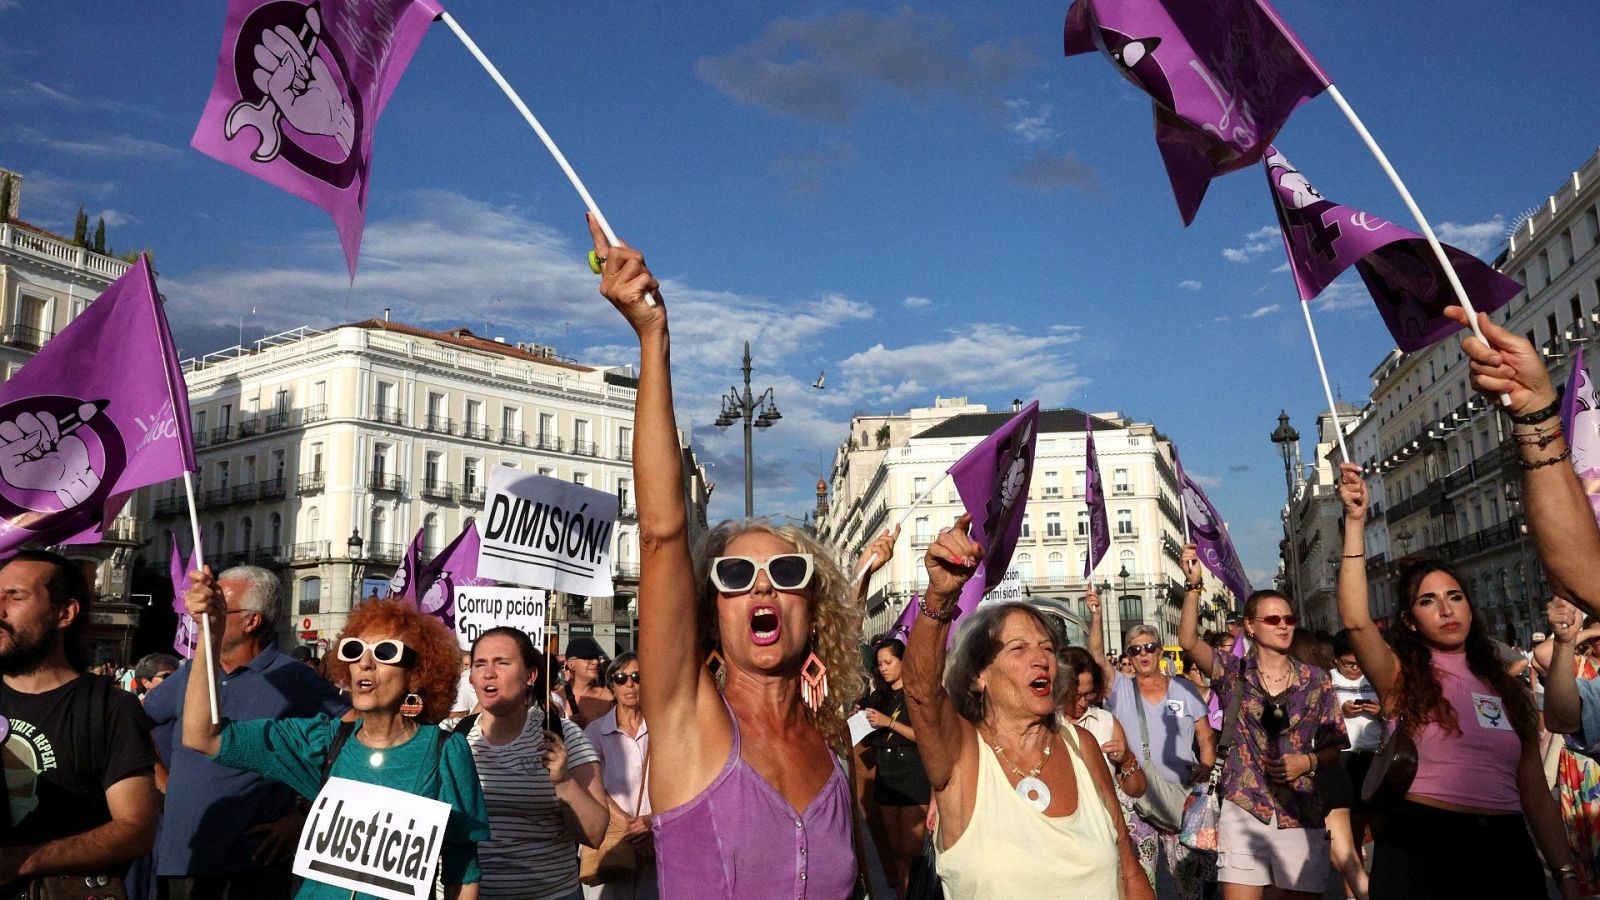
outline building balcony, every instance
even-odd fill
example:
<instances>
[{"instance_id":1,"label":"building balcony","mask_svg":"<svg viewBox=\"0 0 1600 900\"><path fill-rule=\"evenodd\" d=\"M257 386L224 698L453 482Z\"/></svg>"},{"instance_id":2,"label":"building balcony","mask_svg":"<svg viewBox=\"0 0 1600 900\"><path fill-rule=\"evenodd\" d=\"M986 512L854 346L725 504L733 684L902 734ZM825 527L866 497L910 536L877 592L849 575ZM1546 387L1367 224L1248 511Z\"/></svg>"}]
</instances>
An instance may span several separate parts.
<instances>
[{"instance_id":1,"label":"building balcony","mask_svg":"<svg viewBox=\"0 0 1600 900\"><path fill-rule=\"evenodd\" d=\"M287 493L287 483L285 478L279 477L258 482L258 500L272 500L283 499Z\"/></svg>"},{"instance_id":2,"label":"building balcony","mask_svg":"<svg viewBox=\"0 0 1600 900\"><path fill-rule=\"evenodd\" d=\"M117 516L104 530L104 540L109 541L135 543L141 543L144 539L144 530L143 523L130 516Z\"/></svg>"},{"instance_id":3,"label":"building balcony","mask_svg":"<svg viewBox=\"0 0 1600 900\"><path fill-rule=\"evenodd\" d=\"M319 403L304 408L301 415L301 424L310 424L325 420L328 416L328 407L326 403Z\"/></svg>"},{"instance_id":4,"label":"building balcony","mask_svg":"<svg viewBox=\"0 0 1600 900\"><path fill-rule=\"evenodd\" d=\"M262 424L260 418L255 416L242 419L239 424L237 436L240 438L248 437L260 433Z\"/></svg>"},{"instance_id":5,"label":"building balcony","mask_svg":"<svg viewBox=\"0 0 1600 900\"><path fill-rule=\"evenodd\" d=\"M291 562L310 562L331 559L331 541L313 541L293 544L289 549L288 557Z\"/></svg>"},{"instance_id":6,"label":"building balcony","mask_svg":"<svg viewBox=\"0 0 1600 900\"><path fill-rule=\"evenodd\" d=\"M640 566L636 563L616 563L614 567L614 579L620 581L626 581L637 582L640 575Z\"/></svg>"},{"instance_id":7,"label":"building balcony","mask_svg":"<svg viewBox=\"0 0 1600 900\"><path fill-rule=\"evenodd\" d=\"M55 264L68 266L78 272L87 273L109 281L119 278L131 267L130 263L11 224L0 222L0 246L33 256L46 259Z\"/></svg>"},{"instance_id":8,"label":"building balcony","mask_svg":"<svg viewBox=\"0 0 1600 900\"><path fill-rule=\"evenodd\" d=\"M168 497L156 499L152 513L156 518L176 515L186 510L186 497Z\"/></svg>"},{"instance_id":9,"label":"building balcony","mask_svg":"<svg viewBox=\"0 0 1600 900\"><path fill-rule=\"evenodd\" d=\"M399 407L395 407L379 405L374 407L373 419L376 423L399 426L403 424L404 416L403 412Z\"/></svg>"},{"instance_id":10,"label":"building balcony","mask_svg":"<svg viewBox=\"0 0 1600 900\"><path fill-rule=\"evenodd\" d=\"M485 504L485 490L482 486L466 485L461 488L459 497L461 503L481 507Z\"/></svg>"},{"instance_id":11,"label":"building balcony","mask_svg":"<svg viewBox=\"0 0 1600 900\"><path fill-rule=\"evenodd\" d=\"M383 563L398 563L402 560L405 549L404 545L391 543L370 542L365 545L365 557L372 561Z\"/></svg>"},{"instance_id":12,"label":"building balcony","mask_svg":"<svg viewBox=\"0 0 1600 900\"><path fill-rule=\"evenodd\" d=\"M374 491L397 493L404 493L406 488L406 482L398 476L382 472L374 472L369 475L367 486Z\"/></svg>"},{"instance_id":13,"label":"building balcony","mask_svg":"<svg viewBox=\"0 0 1600 900\"><path fill-rule=\"evenodd\" d=\"M526 436L525 432L515 429L502 429L499 436L499 443L503 445L522 447L526 447Z\"/></svg>"},{"instance_id":14,"label":"building balcony","mask_svg":"<svg viewBox=\"0 0 1600 900\"><path fill-rule=\"evenodd\" d=\"M1134 493L1132 487L1129 485L1114 485L1112 492L1112 496L1130 496Z\"/></svg>"},{"instance_id":15,"label":"building balcony","mask_svg":"<svg viewBox=\"0 0 1600 900\"><path fill-rule=\"evenodd\" d=\"M235 485L231 490L230 497L232 503L254 502L258 496L259 489L256 483Z\"/></svg>"},{"instance_id":16,"label":"building balcony","mask_svg":"<svg viewBox=\"0 0 1600 900\"><path fill-rule=\"evenodd\" d=\"M573 453L578 455L594 457L598 455L598 447L594 442L580 439L573 440Z\"/></svg>"},{"instance_id":17,"label":"building balcony","mask_svg":"<svg viewBox=\"0 0 1600 900\"><path fill-rule=\"evenodd\" d=\"M297 479L297 493L304 494L323 491L325 486L325 473L318 471L300 474Z\"/></svg>"},{"instance_id":18,"label":"building balcony","mask_svg":"<svg viewBox=\"0 0 1600 900\"><path fill-rule=\"evenodd\" d=\"M911 543L913 547L924 547L928 546L932 543L934 536L933 532L922 531L914 533L911 537Z\"/></svg>"},{"instance_id":19,"label":"building balcony","mask_svg":"<svg viewBox=\"0 0 1600 900\"><path fill-rule=\"evenodd\" d=\"M233 430L231 425L223 425L211 429L209 443L214 445L225 442L232 439L233 435Z\"/></svg>"},{"instance_id":20,"label":"building balcony","mask_svg":"<svg viewBox=\"0 0 1600 900\"><path fill-rule=\"evenodd\" d=\"M284 564L287 560L285 556L285 548L276 545L268 547L256 547L252 555L252 562L256 565L269 568Z\"/></svg>"},{"instance_id":21,"label":"building balcony","mask_svg":"<svg viewBox=\"0 0 1600 900\"><path fill-rule=\"evenodd\" d=\"M1134 528L1117 528L1113 530L1113 539L1117 541L1134 541L1138 539L1138 530Z\"/></svg>"},{"instance_id":22,"label":"building balcony","mask_svg":"<svg viewBox=\"0 0 1600 900\"><path fill-rule=\"evenodd\" d=\"M449 501L455 499L456 489L455 485L447 482L429 479L425 479L421 489L421 495L425 498L436 500Z\"/></svg>"},{"instance_id":23,"label":"building balcony","mask_svg":"<svg viewBox=\"0 0 1600 900\"><path fill-rule=\"evenodd\" d=\"M201 505L207 508L211 508L223 505L229 502L230 492L228 488L220 488L204 492L202 499Z\"/></svg>"},{"instance_id":24,"label":"building balcony","mask_svg":"<svg viewBox=\"0 0 1600 900\"><path fill-rule=\"evenodd\" d=\"M27 351L38 351L54 336L52 332L32 327L20 325L11 325L5 333L5 342L10 345Z\"/></svg>"},{"instance_id":25,"label":"building balcony","mask_svg":"<svg viewBox=\"0 0 1600 900\"><path fill-rule=\"evenodd\" d=\"M631 446L619 446L615 457L620 461L628 462L632 460Z\"/></svg>"},{"instance_id":26,"label":"building balcony","mask_svg":"<svg viewBox=\"0 0 1600 900\"><path fill-rule=\"evenodd\" d=\"M559 437L550 433L540 432L536 437L534 449L546 451L555 451L560 452L563 448L563 440Z\"/></svg>"},{"instance_id":27,"label":"building balcony","mask_svg":"<svg viewBox=\"0 0 1600 900\"><path fill-rule=\"evenodd\" d=\"M272 412L265 417L264 422L265 431L270 432L282 430L288 427L291 423L291 413L287 410Z\"/></svg>"},{"instance_id":28,"label":"building balcony","mask_svg":"<svg viewBox=\"0 0 1600 900\"><path fill-rule=\"evenodd\" d=\"M1459 560L1488 551L1512 546L1521 536L1519 523L1513 519L1446 543L1437 547L1438 555L1445 560Z\"/></svg>"},{"instance_id":29,"label":"building balcony","mask_svg":"<svg viewBox=\"0 0 1600 900\"><path fill-rule=\"evenodd\" d=\"M432 433L444 434L448 435L453 433L453 420L447 416L428 414L425 420L425 430Z\"/></svg>"}]
</instances>

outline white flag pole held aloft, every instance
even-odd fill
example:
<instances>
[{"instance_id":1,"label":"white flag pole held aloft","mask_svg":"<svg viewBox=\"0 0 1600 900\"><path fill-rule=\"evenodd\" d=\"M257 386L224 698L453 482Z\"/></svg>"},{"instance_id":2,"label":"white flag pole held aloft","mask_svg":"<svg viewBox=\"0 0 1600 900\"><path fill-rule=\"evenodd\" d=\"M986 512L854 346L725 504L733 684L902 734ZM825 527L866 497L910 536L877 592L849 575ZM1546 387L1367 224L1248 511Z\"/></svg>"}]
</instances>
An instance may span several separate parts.
<instances>
[{"instance_id":1,"label":"white flag pole held aloft","mask_svg":"<svg viewBox=\"0 0 1600 900\"><path fill-rule=\"evenodd\" d=\"M441 12L439 17L461 41L469 52L486 71L537 135L570 182L612 246L622 246L621 242L578 175L548 133L496 67L448 12ZM654 297L646 297L646 303L655 306L659 298L658 292Z\"/></svg>"},{"instance_id":2,"label":"white flag pole held aloft","mask_svg":"<svg viewBox=\"0 0 1600 900\"><path fill-rule=\"evenodd\" d=\"M948 479L949 473L945 472L938 481L920 496L916 498L912 504L900 517L896 522L894 528L889 530L890 533L901 528L916 509L939 487ZM858 587L877 558L877 553L873 552L866 557L852 582L852 589Z\"/></svg>"}]
</instances>

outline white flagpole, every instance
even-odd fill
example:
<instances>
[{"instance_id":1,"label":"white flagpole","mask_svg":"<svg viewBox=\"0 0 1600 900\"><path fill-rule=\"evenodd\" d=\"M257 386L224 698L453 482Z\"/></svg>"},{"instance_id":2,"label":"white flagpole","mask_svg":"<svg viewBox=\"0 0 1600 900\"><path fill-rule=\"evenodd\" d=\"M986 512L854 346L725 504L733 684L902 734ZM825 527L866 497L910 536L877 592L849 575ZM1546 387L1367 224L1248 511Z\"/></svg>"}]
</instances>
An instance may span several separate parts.
<instances>
[{"instance_id":1,"label":"white flagpole","mask_svg":"<svg viewBox=\"0 0 1600 900\"><path fill-rule=\"evenodd\" d=\"M202 643L202 655L209 674L207 681L209 708L212 725L220 725L219 706L215 675L217 663L213 642L209 615L201 617ZM196 570L203 570L204 562L200 528L196 507L192 472L184 471L183 478L189 513L193 545L193 565Z\"/></svg>"},{"instance_id":2,"label":"white flagpole","mask_svg":"<svg viewBox=\"0 0 1600 900\"><path fill-rule=\"evenodd\" d=\"M936 483L925 491L922 495L915 499L912 505L900 516L891 532L902 527L915 510L939 487L948 479L950 473L946 471ZM858 587L877 557L875 552L868 555L852 581L852 590Z\"/></svg>"},{"instance_id":3,"label":"white flagpole","mask_svg":"<svg viewBox=\"0 0 1600 900\"><path fill-rule=\"evenodd\" d=\"M1436 235L1404 183L1377 142L1344 98L1336 85L1329 83L1327 92L1351 124L1389 178L1427 241L1453 290L1458 301L1468 316L1470 328L1478 338L1488 345L1477 319L1477 313ZM1502 405L1509 406L1509 395L1501 394Z\"/></svg>"},{"instance_id":4,"label":"white flagpole","mask_svg":"<svg viewBox=\"0 0 1600 900\"><path fill-rule=\"evenodd\" d=\"M1353 461L1347 448L1341 420L1337 411L1329 380L1309 309L1309 304L1302 301L1300 305L1303 311L1315 358L1328 404L1342 458L1347 462ZM1187 516L1186 521L1186 538L1187 536Z\"/></svg>"},{"instance_id":5,"label":"white flagpole","mask_svg":"<svg viewBox=\"0 0 1600 900\"><path fill-rule=\"evenodd\" d=\"M534 131L555 160L579 195L612 246L620 246L621 242L585 186L564 155L541 124L496 67L448 12L444 10L439 17L453 32L499 87ZM646 297L647 304L654 306L660 297Z\"/></svg>"}]
</instances>

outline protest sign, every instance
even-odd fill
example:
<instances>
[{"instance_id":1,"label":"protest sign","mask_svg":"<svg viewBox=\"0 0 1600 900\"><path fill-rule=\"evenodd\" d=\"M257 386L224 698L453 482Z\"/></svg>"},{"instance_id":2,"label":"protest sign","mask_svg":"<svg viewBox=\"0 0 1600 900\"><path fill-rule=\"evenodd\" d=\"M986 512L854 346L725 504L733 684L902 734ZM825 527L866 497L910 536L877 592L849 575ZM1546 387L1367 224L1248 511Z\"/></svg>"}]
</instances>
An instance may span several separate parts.
<instances>
[{"instance_id":1,"label":"protest sign","mask_svg":"<svg viewBox=\"0 0 1600 900\"><path fill-rule=\"evenodd\" d=\"M497 626L509 626L529 634L538 645L547 617L547 592L540 590L478 586L457 586L454 593L455 609L454 623L456 636L461 647L466 650L484 631Z\"/></svg>"},{"instance_id":2,"label":"protest sign","mask_svg":"<svg viewBox=\"0 0 1600 900\"><path fill-rule=\"evenodd\" d=\"M980 606L993 603L1023 601L1023 584L1020 571L1015 566L1007 569L1001 581L983 597Z\"/></svg>"},{"instance_id":3,"label":"protest sign","mask_svg":"<svg viewBox=\"0 0 1600 900\"><path fill-rule=\"evenodd\" d=\"M619 508L617 496L545 476L530 475L508 467L496 467L488 482L489 497L482 535L477 575L483 578L586 596L609 596L613 592L610 561L612 537Z\"/></svg>"},{"instance_id":4,"label":"protest sign","mask_svg":"<svg viewBox=\"0 0 1600 900\"><path fill-rule=\"evenodd\" d=\"M446 803L381 786L335 777L329 778L312 805L298 843L293 868L294 875L386 900L413 900L430 897L451 806Z\"/></svg>"}]
</instances>

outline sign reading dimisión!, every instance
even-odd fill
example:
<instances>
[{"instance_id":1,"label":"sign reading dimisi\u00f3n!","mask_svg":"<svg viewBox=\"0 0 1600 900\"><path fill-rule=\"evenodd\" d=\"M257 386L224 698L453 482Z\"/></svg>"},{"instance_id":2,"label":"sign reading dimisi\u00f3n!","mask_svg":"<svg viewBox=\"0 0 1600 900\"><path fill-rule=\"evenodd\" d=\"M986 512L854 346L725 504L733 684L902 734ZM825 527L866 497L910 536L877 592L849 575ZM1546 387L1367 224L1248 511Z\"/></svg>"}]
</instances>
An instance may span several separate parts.
<instances>
[{"instance_id":1,"label":"sign reading dimisi\u00f3n!","mask_svg":"<svg viewBox=\"0 0 1600 900\"><path fill-rule=\"evenodd\" d=\"M604 596L612 594L611 548L618 508L616 496L545 476L529 475L508 467L497 467L490 476L478 567L479 577L586 596Z\"/></svg>"}]
</instances>

